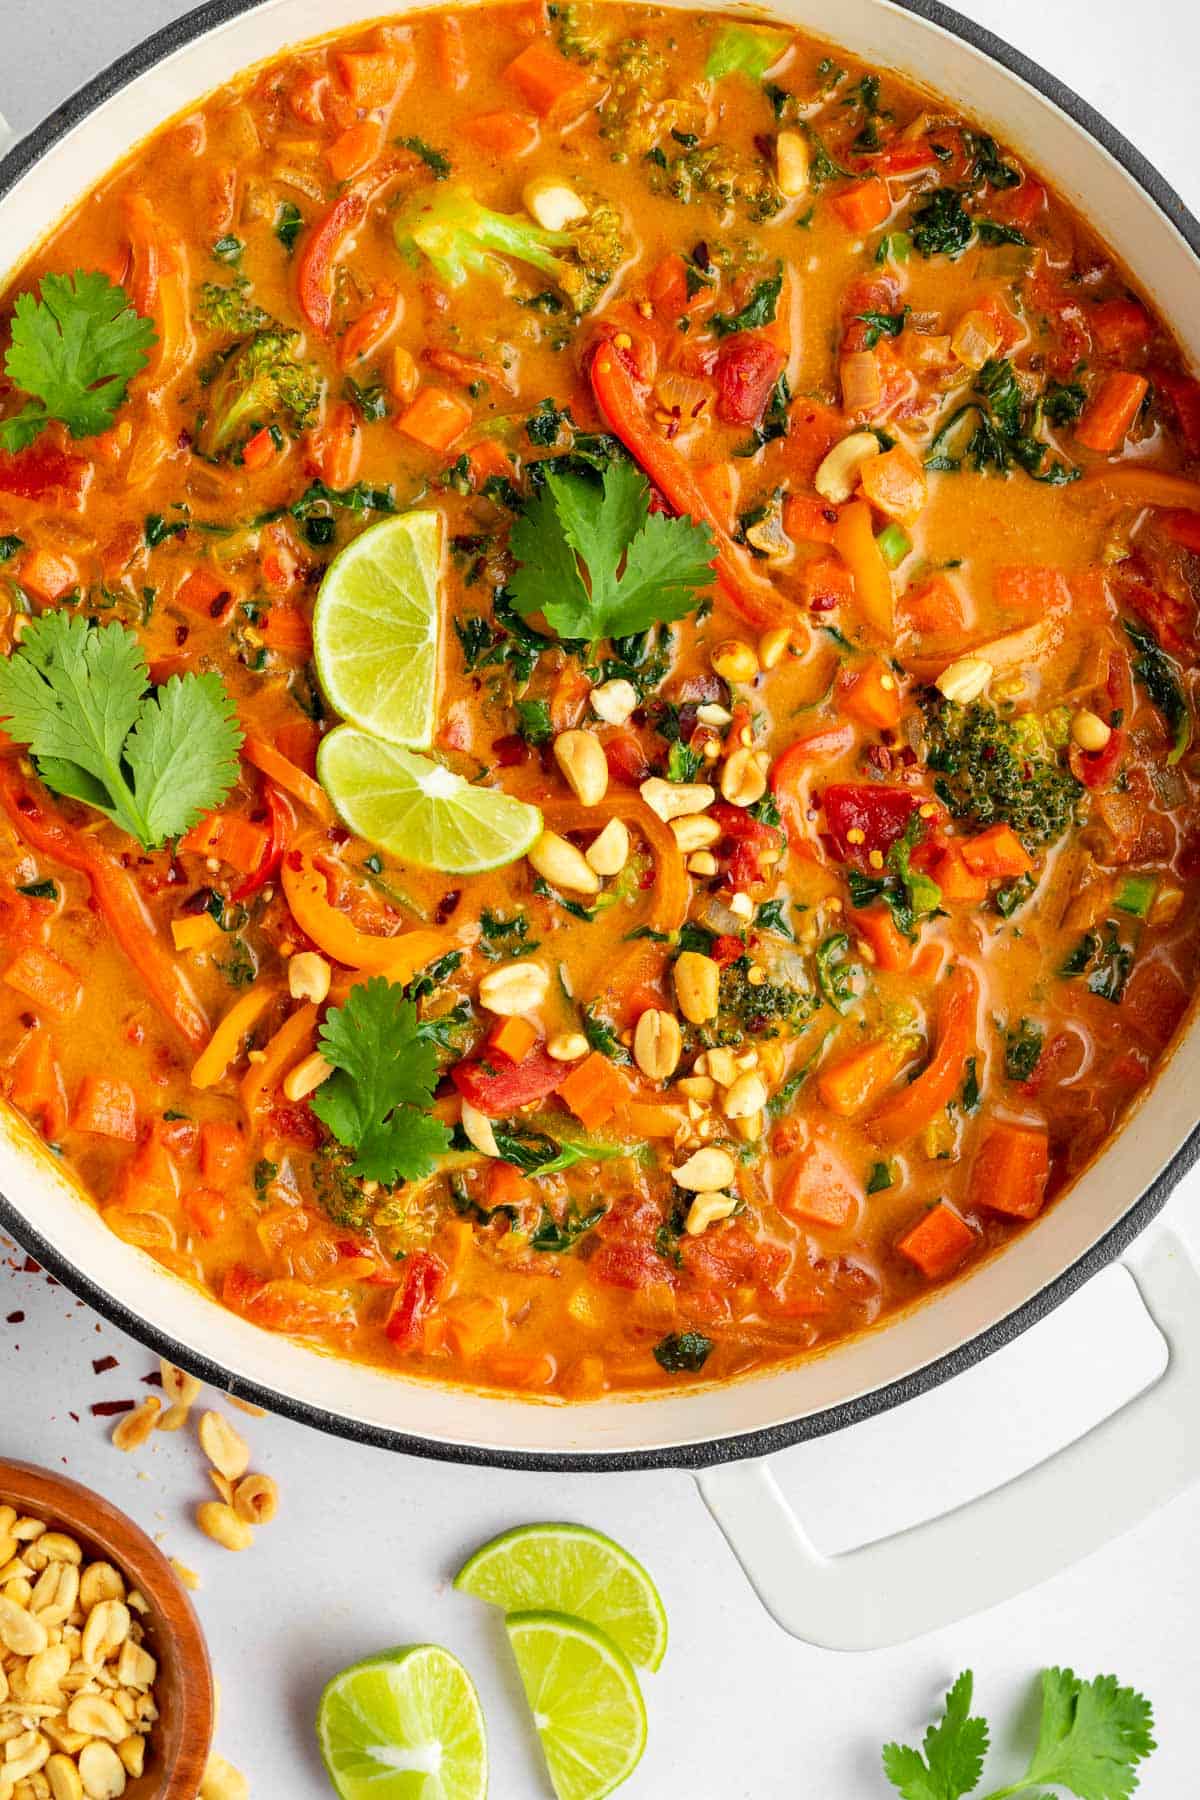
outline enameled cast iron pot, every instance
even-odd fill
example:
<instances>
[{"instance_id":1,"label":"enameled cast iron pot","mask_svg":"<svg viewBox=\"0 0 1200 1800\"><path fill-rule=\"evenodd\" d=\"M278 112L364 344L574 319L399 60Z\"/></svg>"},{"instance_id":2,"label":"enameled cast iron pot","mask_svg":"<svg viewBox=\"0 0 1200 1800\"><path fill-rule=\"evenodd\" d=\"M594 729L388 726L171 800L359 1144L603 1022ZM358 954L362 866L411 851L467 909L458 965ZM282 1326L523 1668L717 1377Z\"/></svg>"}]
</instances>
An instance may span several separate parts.
<instances>
[{"instance_id":1,"label":"enameled cast iron pot","mask_svg":"<svg viewBox=\"0 0 1200 1800\"><path fill-rule=\"evenodd\" d=\"M902 1536L828 1561L812 1548L761 1459L780 1448L848 1425L927 1390L1008 1342L1131 1246L1199 1153L1200 1024L1193 1022L1164 1071L1117 1138L1048 1216L977 1273L890 1324L812 1361L721 1388L561 1407L448 1389L345 1363L258 1329L190 1289L112 1234L22 1129L0 1118L0 1226L108 1319L208 1381L335 1434L411 1453L503 1467L594 1470L684 1467L696 1470L707 1501L766 1603L786 1628L812 1641L849 1648L896 1641L1029 1586L1140 1518L1200 1471L1200 1281L1178 1242L1160 1229L1129 1255L1136 1283L1171 1347L1167 1373L1132 1407L1014 1484ZM775 12L882 69L895 68L950 97L1048 175L1125 260L1200 366L1200 224L1141 155L1078 97L1022 55L933 0L775 0ZM163 122L245 68L305 39L406 7L404 0L212 0L123 57L0 161L0 255L16 260L113 163Z\"/></svg>"}]
</instances>

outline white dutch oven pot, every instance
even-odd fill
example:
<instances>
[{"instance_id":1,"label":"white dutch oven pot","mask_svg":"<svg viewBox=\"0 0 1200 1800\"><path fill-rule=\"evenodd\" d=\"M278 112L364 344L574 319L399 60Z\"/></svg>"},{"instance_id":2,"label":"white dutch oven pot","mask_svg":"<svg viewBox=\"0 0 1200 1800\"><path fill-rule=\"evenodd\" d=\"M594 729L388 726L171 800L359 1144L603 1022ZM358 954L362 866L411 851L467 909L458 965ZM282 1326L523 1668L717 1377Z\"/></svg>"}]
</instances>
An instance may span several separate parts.
<instances>
[{"instance_id":1,"label":"white dutch oven pot","mask_svg":"<svg viewBox=\"0 0 1200 1800\"><path fill-rule=\"evenodd\" d=\"M1031 1586L1136 1522L1200 1473L1200 1280L1177 1239L1162 1230L1134 1243L1199 1151L1200 1035L1193 1024L1166 1069L1115 1141L1049 1215L976 1274L890 1324L826 1355L723 1388L575 1405L534 1404L435 1386L349 1364L259 1330L181 1283L112 1235L19 1126L0 1120L0 1226L109 1319L206 1380L334 1433L409 1452L495 1466L585 1469L692 1467L711 1510L774 1617L795 1635L830 1647L865 1648L905 1639ZM771 1451L845 1426L928 1389L1012 1339L1120 1254L1171 1351L1166 1373L1137 1402L1019 1480L902 1535L830 1559L817 1554L762 1459ZM778 0L778 14L845 47L872 65L922 78L1023 153L1080 208L1148 290L1197 365L1200 358L1200 225L1145 160L1068 90L1006 46L931 0ZM215 0L124 58L0 162L0 254L15 261L108 166L177 111L284 46L378 15L388 0Z\"/></svg>"}]
</instances>

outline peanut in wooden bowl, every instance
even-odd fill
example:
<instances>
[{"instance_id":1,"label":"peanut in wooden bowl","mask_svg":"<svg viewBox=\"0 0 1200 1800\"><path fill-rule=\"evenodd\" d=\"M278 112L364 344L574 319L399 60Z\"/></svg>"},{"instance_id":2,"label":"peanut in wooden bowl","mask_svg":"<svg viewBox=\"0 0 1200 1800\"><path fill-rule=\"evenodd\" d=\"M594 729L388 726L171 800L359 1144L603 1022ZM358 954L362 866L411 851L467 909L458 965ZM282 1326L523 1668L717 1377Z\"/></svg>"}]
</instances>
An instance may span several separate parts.
<instances>
[{"instance_id":1,"label":"peanut in wooden bowl","mask_svg":"<svg viewBox=\"0 0 1200 1800\"><path fill-rule=\"evenodd\" d=\"M127 1783L126 1800L195 1800L210 1750L214 1723L214 1689L208 1654L197 1616L171 1565L146 1534L116 1507L81 1485L49 1470L0 1459L0 1505L7 1504L77 1538L87 1559L109 1561L124 1577L128 1587L140 1589L149 1607L142 1619L148 1649L158 1661L155 1696L160 1715L147 1740L147 1764L142 1776Z\"/></svg>"}]
</instances>

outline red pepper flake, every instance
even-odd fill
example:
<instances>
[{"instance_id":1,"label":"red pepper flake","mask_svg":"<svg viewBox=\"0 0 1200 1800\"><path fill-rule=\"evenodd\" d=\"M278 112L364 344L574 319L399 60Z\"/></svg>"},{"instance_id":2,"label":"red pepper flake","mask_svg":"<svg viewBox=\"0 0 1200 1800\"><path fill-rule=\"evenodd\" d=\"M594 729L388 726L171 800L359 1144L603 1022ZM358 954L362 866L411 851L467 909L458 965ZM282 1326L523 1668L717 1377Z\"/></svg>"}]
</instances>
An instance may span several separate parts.
<instances>
[{"instance_id":1,"label":"red pepper flake","mask_svg":"<svg viewBox=\"0 0 1200 1800\"><path fill-rule=\"evenodd\" d=\"M32 1273L41 1273L41 1265L34 1260L31 1256L27 1256L22 1266L21 1272Z\"/></svg>"},{"instance_id":2,"label":"red pepper flake","mask_svg":"<svg viewBox=\"0 0 1200 1800\"><path fill-rule=\"evenodd\" d=\"M91 1414L96 1417L107 1418L133 1411L136 1403L132 1400L106 1401L93 1403L90 1408Z\"/></svg>"},{"instance_id":3,"label":"red pepper flake","mask_svg":"<svg viewBox=\"0 0 1200 1800\"><path fill-rule=\"evenodd\" d=\"M98 1359L93 1359L93 1370L96 1375L100 1375L120 1365L116 1356L108 1355Z\"/></svg>"},{"instance_id":4,"label":"red pepper flake","mask_svg":"<svg viewBox=\"0 0 1200 1800\"><path fill-rule=\"evenodd\" d=\"M23 1311L15 1311L7 1316L6 1322L13 1325L19 1324L25 1321L26 1315Z\"/></svg>"},{"instance_id":5,"label":"red pepper flake","mask_svg":"<svg viewBox=\"0 0 1200 1800\"><path fill-rule=\"evenodd\" d=\"M143 1384L161 1389L162 1387L162 1377L160 1371L156 1370L144 1375L141 1379Z\"/></svg>"}]
</instances>

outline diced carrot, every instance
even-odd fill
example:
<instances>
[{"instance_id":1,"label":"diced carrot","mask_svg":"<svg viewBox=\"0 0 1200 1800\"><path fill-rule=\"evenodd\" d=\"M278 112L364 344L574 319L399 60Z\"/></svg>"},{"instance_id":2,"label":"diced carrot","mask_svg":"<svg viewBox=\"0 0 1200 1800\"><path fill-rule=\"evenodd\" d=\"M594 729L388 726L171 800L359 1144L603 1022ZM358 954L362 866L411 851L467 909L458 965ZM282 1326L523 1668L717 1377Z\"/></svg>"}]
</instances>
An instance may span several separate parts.
<instances>
[{"instance_id":1,"label":"diced carrot","mask_svg":"<svg viewBox=\"0 0 1200 1800\"><path fill-rule=\"evenodd\" d=\"M71 1113L70 1124L75 1130L128 1142L136 1141L138 1133L137 1100L133 1086L127 1081L116 1077L94 1074L84 1075L77 1091Z\"/></svg>"},{"instance_id":2,"label":"diced carrot","mask_svg":"<svg viewBox=\"0 0 1200 1800\"><path fill-rule=\"evenodd\" d=\"M474 116L462 122L460 129L475 147L505 162L521 158L529 153L538 141L539 129L535 119L507 108Z\"/></svg>"},{"instance_id":3,"label":"diced carrot","mask_svg":"<svg viewBox=\"0 0 1200 1800\"><path fill-rule=\"evenodd\" d=\"M43 1026L35 1026L23 1039L10 1067L8 1092L13 1105L30 1120L38 1123L44 1135L52 1141L59 1136L66 1121L66 1102L62 1076L50 1031Z\"/></svg>"},{"instance_id":4,"label":"diced carrot","mask_svg":"<svg viewBox=\"0 0 1200 1800\"><path fill-rule=\"evenodd\" d=\"M974 1163L971 1181L972 1201L1009 1216L1025 1219L1035 1218L1043 1206L1049 1171L1049 1146L1047 1133L1042 1129L995 1121L988 1126Z\"/></svg>"},{"instance_id":5,"label":"diced carrot","mask_svg":"<svg viewBox=\"0 0 1200 1800\"><path fill-rule=\"evenodd\" d=\"M522 0L522 3L510 8L506 16L506 21L520 38L530 39L545 33L549 25L548 0Z\"/></svg>"},{"instance_id":6,"label":"diced carrot","mask_svg":"<svg viewBox=\"0 0 1200 1800\"><path fill-rule=\"evenodd\" d=\"M804 562L798 571L797 578L800 595L804 605L812 612L830 611L851 601L854 594L854 585L850 571L844 561L837 555L827 553Z\"/></svg>"},{"instance_id":7,"label":"diced carrot","mask_svg":"<svg viewBox=\"0 0 1200 1800\"><path fill-rule=\"evenodd\" d=\"M519 89L527 105L542 118L547 116L576 96L580 96L590 82L586 70L564 57L545 41L533 41L503 72Z\"/></svg>"},{"instance_id":8,"label":"diced carrot","mask_svg":"<svg viewBox=\"0 0 1200 1800\"><path fill-rule=\"evenodd\" d=\"M190 1224L207 1240L219 1236L229 1214L229 1204L224 1194L213 1188L205 1186L197 1186L186 1189L181 1197L181 1207Z\"/></svg>"},{"instance_id":9,"label":"diced carrot","mask_svg":"<svg viewBox=\"0 0 1200 1800\"><path fill-rule=\"evenodd\" d=\"M295 606L274 605L261 620L256 629L263 642L271 649L300 656L307 656L312 650L312 629L308 617Z\"/></svg>"},{"instance_id":10,"label":"diced carrot","mask_svg":"<svg viewBox=\"0 0 1200 1800\"><path fill-rule=\"evenodd\" d=\"M174 594L174 603L201 616L219 623L226 622L233 610L236 597L228 581L219 577L208 568L197 568L187 575Z\"/></svg>"},{"instance_id":11,"label":"diced carrot","mask_svg":"<svg viewBox=\"0 0 1200 1800\"><path fill-rule=\"evenodd\" d=\"M909 969L913 959L913 944L899 929L889 909L881 904L850 914L850 922L858 936L863 939L873 952L875 967L884 972L900 972Z\"/></svg>"},{"instance_id":12,"label":"diced carrot","mask_svg":"<svg viewBox=\"0 0 1200 1800\"><path fill-rule=\"evenodd\" d=\"M47 601L54 601L78 585L78 576L73 564L67 559L45 549L34 549L27 552L20 563L20 583L37 598Z\"/></svg>"},{"instance_id":13,"label":"diced carrot","mask_svg":"<svg viewBox=\"0 0 1200 1800\"><path fill-rule=\"evenodd\" d=\"M1033 867L1032 861L1012 828L1005 824L998 824L971 838L962 840L959 846L962 858L968 869L974 873L989 878L1015 878L1028 873Z\"/></svg>"},{"instance_id":14,"label":"diced carrot","mask_svg":"<svg viewBox=\"0 0 1200 1800\"><path fill-rule=\"evenodd\" d=\"M891 575L875 540L870 506L864 501L855 500L841 508L835 532L835 545L853 578L855 603L865 622L878 634L890 642L894 634L894 607Z\"/></svg>"},{"instance_id":15,"label":"diced carrot","mask_svg":"<svg viewBox=\"0 0 1200 1800\"><path fill-rule=\"evenodd\" d=\"M1180 511L1164 513L1161 522L1168 537L1175 543L1192 552L1200 554L1200 512Z\"/></svg>"},{"instance_id":16,"label":"diced carrot","mask_svg":"<svg viewBox=\"0 0 1200 1800\"><path fill-rule=\"evenodd\" d=\"M153 1212L173 1205L179 1190L179 1176L175 1161L156 1128L152 1128L121 1169L117 1178L115 1192L119 1206L132 1213Z\"/></svg>"},{"instance_id":17,"label":"diced carrot","mask_svg":"<svg viewBox=\"0 0 1200 1800\"><path fill-rule=\"evenodd\" d=\"M825 1106L840 1117L853 1117L883 1097L911 1056L911 1045L885 1036L857 1047L844 1057L823 1067L817 1080L817 1091Z\"/></svg>"},{"instance_id":18,"label":"diced carrot","mask_svg":"<svg viewBox=\"0 0 1200 1800\"><path fill-rule=\"evenodd\" d=\"M895 675L879 657L872 657L864 666L856 670L845 668L840 672L835 689L835 703L839 712L872 729L893 730L899 725L901 711L901 696Z\"/></svg>"},{"instance_id":19,"label":"diced carrot","mask_svg":"<svg viewBox=\"0 0 1200 1800\"><path fill-rule=\"evenodd\" d=\"M1075 439L1086 448L1100 454L1111 454L1120 448L1135 421L1149 388L1149 381L1141 375L1118 371L1107 375L1088 405L1075 429Z\"/></svg>"},{"instance_id":20,"label":"diced carrot","mask_svg":"<svg viewBox=\"0 0 1200 1800\"><path fill-rule=\"evenodd\" d=\"M438 18L435 30L435 51L440 84L444 91L450 93L460 92L467 84L469 77L469 64L462 22L452 15L443 15Z\"/></svg>"},{"instance_id":21,"label":"diced carrot","mask_svg":"<svg viewBox=\"0 0 1200 1800\"><path fill-rule=\"evenodd\" d=\"M201 951L216 943L222 935L220 926L210 913L202 912L173 919L170 925L175 948L178 953Z\"/></svg>"},{"instance_id":22,"label":"diced carrot","mask_svg":"<svg viewBox=\"0 0 1200 1800\"><path fill-rule=\"evenodd\" d=\"M269 427L263 427L250 438L242 448L242 464L249 472L254 472L268 465L274 458L277 452L275 439Z\"/></svg>"},{"instance_id":23,"label":"diced carrot","mask_svg":"<svg viewBox=\"0 0 1200 1800\"><path fill-rule=\"evenodd\" d=\"M357 107L368 111L389 105L394 99L406 73L403 63L391 52L367 51L347 51L336 54L334 61L339 77L349 97Z\"/></svg>"},{"instance_id":24,"label":"diced carrot","mask_svg":"<svg viewBox=\"0 0 1200 1800\"><path fill-rule=\"evenodd\" d=\"M996 568L993 575L993 597L998 605L1030 620L1040 620L1048 613L1059 609L1070 600L1070 591L1063 571L1053 566L1039 565L1005 565Z\"/></svg>"},{"instance_id":25,"label":"diced carrot","mask_svg":"<svg viewBox=\"0 0 1200 1800\"><path fill-rule=\"evenodd\" d=\"M1144 307L1130 299L1114 298L1095 307L1089 314L1089 322L1095 338L1107 355L1123 358L1144 347L1153 336L1153 324Z\"/></svg>"},{"instance_id":26,"label":"diced carrot","mask_svg":"<svg viewBox=\"0 0 1200 1800\"><path fill-rule=\"evenodd\" d=\"M694 471L696 482L717 519L731 532L735 526L740 474L733 464L727 461L699 464Z\"/></svg>"},{"instance_id":27,"label":"diced carrot","mask_svg":"<svg viewBox=\"0 0 1200 1800\"><path fill-rule=\"evenodd\" d=\"M528 1201L533 1191L531 1183L515 1165L502 1160L492 1159L487 1165L487 1198L490 1207L516 1206Z\"/></svg>"},{"instance_id":28,"label":"diced carrot","mask_svg":"<svg viewBox=\"0 0 1200 1800\"><path fill-rule=\"evenodd\" d=\"M988 879L969 868L965 860L961 846L956 843L947 847L938 858L933 870L933 877L939 886L943 903L950 905L976 905L988 896Z\"/></svg>"},{"instance_id":29,"label":"diced carrot","mask_svg":"<svg viewBox=\"0 0 1200 1800\"><path fill-rule=\"evenodd\" d=\"M688 1119L683 1107L651 1102L629 1102L623 1112L623 1118L627 1119L631 1133L637 1138L673 1138Z\"/></svg>"},{"instance_id":30,"label":"diced carrot","mask_svg":"<svg viewBox=\"0 0 1200 1800\"><path fill-rule=\"evenodd\" d=\"M518 1016L499 1018L486 1037L486 1046L489 1056L496 1055L511 1063L520 1063L538 1040L539 1033L536 1026L526 1019Z\"/></svg>"},{"instance_id":31,"label":"diced carrot","mask_svg":"<svg viewBox=\"0 0 1200 1800\"><path fill-rule=\"evenodd\" d=\"M33 947L23 949L3 973L6 983L37 1005L60 1017L67 1017L75 1011L82 996L83 984L74 971L49 953Z\"/></svg>"},{"instance_id":32,"label":"diced carrot","mask_svg":"<svg viewBox=\"0 0 1200 1800\"><path fill-rule=\"evenodd\" d=\"M938 1201L897 1243L897 1250L915 1264L928 1279L935 1280L947 1275L963 1261L976 1242L975 1234L965 1220L945 1201Z\"/></svg>"},{"instance_id":33,"label":"diced carrot","mask_svg":"<svg viewBox=\"0 0 1200 1800\"><path fill-rule=\"evenodd\" d=\"M834 195L831 204L847 229L857 233L865 233L883 224L888 218L892 209L892 202L886 183L879 178L873 176Z\"/></svg>"},{"instance_id":34,"label":"diced carrot","mask_svg":"<svg viewBox=\"0 0 1200 1800\"><path fill-rule=\"evenodd\" d=\"M503 1302L497 1298L485 1295L462 1295L451 1299L442 1310L441 1319L447 1342L458 1357L467 1361L476 1360L507 1337L509 1330Z\"/></svg>"},{"instance_id":35,"label":"diced carrot","mask_svg":"<svg viewBox=\"0 0 1200 1800\"><path fill-rule=\"evenodd\" d=\"M777 1206L788 1216L833 1229L843 1229L855 1219L863 1198L861 1184L833 1150L814 1138L804 1145L786 1171L777 1198Z\"/></svg>"},{"instance_id":36,"label":"diced carrot","mask_svg":"<svg viewBox=\"0 0 1200 1800\"><path fill-rule=\"evenodd\" d=\"M514 474L514 464L502 447L495 439L481 439L478 443L469 446L465 452L468 462L472 483L476 490L481 489L485 481L492 477L511 480Z\"/></svg>"},{"instance_id":37,"label":"diced carrot","mask_svg":"<svg viewBox=\"0 0 1200 1800\"><path fill-rule=\"evenodd\" d=\"M803 494L788 494L783 503L783 520L786 533L794 541L833 544L838 515L837 508L829 502Z\"/></svg>"},{"instance_id":38,"label":"diced carrot","mask_svg":"<svg viewBox=\"0 0 1200 1800\"><path fill-rule=\"evenodd\" d=\"M207 1120L200 1127L200 1171L205 1180L223 1184L232 1182L243 1172L247 1158L247 1142L245 1136L234 1122L219 1120Z\"/></svg>"},{"instance_id":39,"label":"diced carrot","mask_svg":"<svg viewBox=\"0 0 1200 1800\"><path fill-rule=\"evenodd\" d=\"M202 819L179 840L179 847L183 850L206 857L215 856L244 875L257 869L267 851L270 835L267 829L235 814L215 812Z\"/></svg>"},{"instance_id":40,"label":"diced carrot","mask_svg":"<svg viewBox=\"0 0 1200 1800\"><path fill-rule=\"evenodd\" d=\"M554 1380L558 1364L550 1353L541 1353L492 1350L488 1360L488 1376L501 1387L537 1390L549 1387Z\"/></svg>"},{"instance_id":41,"label":"diced carrot","mask_svg":"<svg viewBox=\"0 0 1200 1800\"><path fill-rule=\"evenodd\" d=\"M397 428L415 441L438 454L446 451L471 423L473 414L469 404L448 390L439 387L429 386L420 390L413 402L397 421Z\"/></svg>"},{"instance_id":42,"label":"diced carrot","mask_svg":"<svg viewBox=\"0 0 1200 1800\"><path fill-rule=\"evenodd\" d=\"M346 182L361 174L372 165L380 153L383 143L383 126L378 120L366 119L351 124L325 148L325 158L335 182Z\"/></svg>"},{"instance_id":43,"label":"diced carrot","mask_svg":"<svg viewBox=\"0 0 1200 1800\"><path fill-rule=\"evenodd\" d=\"M879 511L904 525L912 525L926 505L927 487L924 471L910 451L902 445L898 444L882 454L871 458L863 467L861 474L862 495Z\"/></svg>"},{"instance_id":44,"label":"diced carrot","mask_svg":"<svg viewBox=\"0 0 1200 1800\"><path fill-rule=\"evenodd\" d=\"M922 636L948 636L965 630L966 616L962 598L953 583L943 574L939 573L912 587L900 598L899 607L902 617L912 631Z\"/></svg>"},{"instance_id":45,"label":"diced carrot","mask_svg":"<svg viewBox=\"0 0 1200 1800\"><path fill-rule=\"evenodd\" d=\"M584 1061L574 1067L559 1088L559 1095L580 1120L586 1129L592 1130L607 1120L628 1097L628 1084L624 1075L601 1052L593 1051Z\"/></svg>"}]
</instances>

